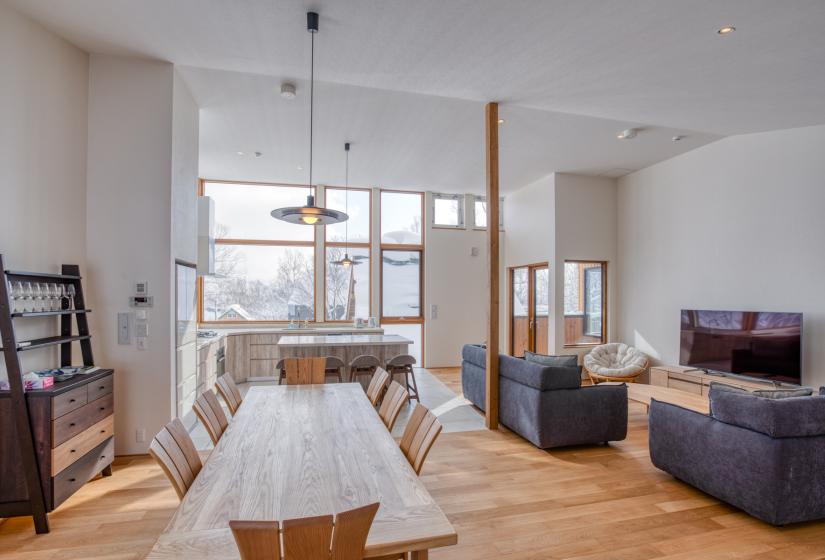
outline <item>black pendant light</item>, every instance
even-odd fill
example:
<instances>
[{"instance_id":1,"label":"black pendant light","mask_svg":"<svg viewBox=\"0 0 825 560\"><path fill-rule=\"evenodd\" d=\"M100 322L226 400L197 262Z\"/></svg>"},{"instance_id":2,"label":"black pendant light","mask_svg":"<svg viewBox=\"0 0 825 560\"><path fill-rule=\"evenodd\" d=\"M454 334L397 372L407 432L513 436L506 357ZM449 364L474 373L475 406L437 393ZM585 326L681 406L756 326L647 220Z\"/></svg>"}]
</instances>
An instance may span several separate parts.
<instances>
[{"instance_id":1,"label":"black pendant light","mask_svg":"<svg viewBox=\"0 0 825 560\"><path fill-rule=\"evenodd\" d=\"M348 183L349 155L350 145L348 141L344 146L346 156L345 171L345 210L348 215L348 194L349 190ZM345 253L344 258L334 263L345 267L349 267L356 263L348 256L348 221L345 225Z\"/></svg>"},{"instance_id":2,"label":"black pendant light","mask_svg":"<svg viewBox=\"0 0 825 560\"><path fill-rule=\"evenodd\" d=\"M315 12L307 12L307 29L311 35L311 68L310 91L310 140L309 163L309 181L308 186L309 192L306 205L301 207L289 207L279 208L271 211L271 217L294 224L320 226L344 222L349 219L346 213L327 208L316 206L313 191L313 152L314 98L314 38L319 28L319 15Z\"/></svg>"}]
</instances>

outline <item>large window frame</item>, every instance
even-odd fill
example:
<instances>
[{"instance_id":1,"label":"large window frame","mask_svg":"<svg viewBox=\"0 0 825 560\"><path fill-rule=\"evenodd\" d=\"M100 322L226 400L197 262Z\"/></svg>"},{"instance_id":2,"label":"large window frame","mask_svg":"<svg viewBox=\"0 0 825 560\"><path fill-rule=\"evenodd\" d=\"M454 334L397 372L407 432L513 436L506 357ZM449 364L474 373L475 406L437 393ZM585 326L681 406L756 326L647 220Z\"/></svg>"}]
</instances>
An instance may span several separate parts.
<instances>
[{"instance_id":1,"label":"large window frame","mask_svg":"<svg viewBox=\"0 0 825 560\"><path fill-rule=\"evenodd\" d=\"M564 342L563 348L591 347L605 344L608 339L608 261L577 259L565 259L564 266L568 264L587 265L595 265L601 268L601 330L598 341L570 343ZM583 320L583 328L581 336L597 336L587 330L587 300L586 293L587 277L586 268L581 268L579 283L579 297ZM563 303L561 310L564 322L568 316ZM566 287L563 282L562 289L563 294ZM566 340L566 325L563 335Z\"/></svg>"},{"instance_id":2,"label":"large window frame","mask_svg":"<svg viewBox=\"0 0 825 560\"><path fill-rule=\"evenodd\" d=\"M330 264L327 255L327 249L331 247L342 247L349 248L366 249L370 255L369 264L369 279L368 283L369 305L369 315L373 317L373 264L372 246L373 234L373 189L362 187L349 187L325 186L324 191L325 201L327 198L327 192L331 190L346 191L352 192L357 191L367 192L369 201L369 211L368 215L369 223L369 233L368 242L349 242L327 241L327 235L326 226L324 226L323 244L323 258L324 262L323 279L323 310L324 322L331 323L347 323L351 320L335 320L327 318L328 295L327 286L327 268Z\"/></svg>"},{"instance_id":3,"label":"large window frame","mask_svg":"<svg viewBox=\"0 0 825 560\"><path fill-rule=\"evenodd\" d=\"M224 238L215 240L215 245L235 245L287 247L307 247L312 249L313 261L313 312L312 323L317 322L318 313L317 304L318 298L314 291L317 284L318 267L316 266L317 260L317 254L318 227L313 227L313 235L312 240L303 241L289 240L255 239L246 239ZM200 276L197 283L198 293L198 323L211 325L238 324L287 324L289 320L206 320L203 313L204 309L204 278ZM245 185L253 185L277 188L307 188L308 185L246 181L220 180L201 178L198 183L197 196L204 196L205 184ZM326 250L324 249L324 258L326 258Z\"/></svg>"},{"instance_id":4,"label":"large window frame","mask_svg":"<svg viewBox=\"0 0 825 560\"><path fill-rule=\"evenodd\" d=\"M380 288L379 293L380 319L381 323L396 324L412 323L424 325L424 279L425 271L424 252L426 225L425 202L425 193L418 191L409 191L389 189L379 189L379 230L383 233L383 224L384 214L381 208L383 193L394 193L411 194L420 196L421 220L421 244L398 244L384 243L382 234L379 253ZM418 252L420 256L419 289L419 316L385 316L383 306L384 295L383 260L385 251L401 251Z\"/></svg>"}]
</instances>

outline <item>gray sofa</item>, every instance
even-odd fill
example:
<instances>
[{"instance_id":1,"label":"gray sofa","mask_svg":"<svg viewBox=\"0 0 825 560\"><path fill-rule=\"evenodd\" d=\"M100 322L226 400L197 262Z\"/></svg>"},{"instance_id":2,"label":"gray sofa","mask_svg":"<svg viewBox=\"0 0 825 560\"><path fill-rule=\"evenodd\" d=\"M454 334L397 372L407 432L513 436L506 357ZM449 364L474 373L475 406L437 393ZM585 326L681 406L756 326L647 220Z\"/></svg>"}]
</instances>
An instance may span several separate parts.
<instances>
[{"instance_id":1,"label":"gray sofa","mask_svg":"<svg viewBox=\"0 0 825 560\"><path fill-rule=\"evenodd\" d=\"M649 442L651 459L654 465L681 480L770 524L779 525L825 518L825 396L816 396L773 399L723 390L715 390L712 386L710 395L711 415L706 415L654 400L649 409Z\"/></svg>"},{"instance_id":2,"label":"gray sofa","mask_svg":"<svg viewBox=\"0 0 825 560\"><path fill-rule=\"evenodd\" d=\"M623 385L581 387L580 367L561 367L545 366L504 355L499 355L500 398L499 415L501 423L540 448L592 444L623 440L626 436L628 410L627 387ZM462 386L465 397L480 409L485 410L485 397L486 349L480 346L465 345L462 352Z\"/></svg>"}]
</instances>

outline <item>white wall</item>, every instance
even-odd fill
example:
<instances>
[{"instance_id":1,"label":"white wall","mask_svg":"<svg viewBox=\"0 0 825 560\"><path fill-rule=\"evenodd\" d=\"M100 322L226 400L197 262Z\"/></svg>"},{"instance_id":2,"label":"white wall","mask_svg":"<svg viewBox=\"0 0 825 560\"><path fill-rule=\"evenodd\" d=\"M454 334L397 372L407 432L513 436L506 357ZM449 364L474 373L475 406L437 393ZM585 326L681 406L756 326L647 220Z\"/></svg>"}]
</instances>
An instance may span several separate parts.
<instances>
[{"instance_id":1,"label":"white wall","mask_svg":"<svg viewBox=\"0 0 825 560\"><path fill-rule=\"evenodd\" d=\"M172 152L172 259L180 259L195 264L197 260L197 195L199 156L199 109L188 87L176 70L173 79Z\"/></svg>"},{"instance_id":2,"label":"white wall","mask_svg":"<svg viewBox=\"0 0 825 560\"><path fill-rule=\"evenodd\" d=\"M564 310L564 261L569 260L591 260L607 262L607 329L608 341L614 338L615 310L612 285L612 279L616 277L617 225L616 213L617 205L617 187L615 179L557 173L555 177L555 217L556 231L555 267L552 272L551 291L554 295L551 310ZM564 313L552 313L555 320L555 347L555 353L585 355L591 348L564 348Z\"/></svg>"},{"instance_id":3,"label":"white wall","mask_svg":"<svg viewBox=\"0 0 825 560\"><path fill-rule=\"evenodd\" d=\"M825 385L825 292L822 287L825 270L822 248L825 237L825 221L822 216L825 205L825 125L727 138L622 178L619 182L618 211L619 246L618 329L621 340L636 345L663 363L678 364L680 308L730 309L804 312L803 384Z\"/></svg>"},{"instance_id":4,"label":"white wall","mask_svg":"<svg viewBox=\"0 0 825 560\"><path fill-rule=\"evenodd\" d=\"M424 348L426 367L447 367L460 365L462 346L469 343L481 343L487 339L487 270L486 231L469 228L461 229L433 228L431 223L432 193L427 193L425 202L427 211L427 226L425 234L425 318L426 323ZM472 197L465 197L465 224L472 223ZM437 317L433 319L431 313L433 304L437 306ZM471 252L475 246L479 255L472 257ZM504 235L502 231L500 245L503 245Z\"/></svg>"},{"instance_id":5,"label":"white wall","mask_svg":"<svg viewBox=\"0 0 825 560\"><path fill-rule=\"evenodd\" d=\"M0 251L10 269L58 272L61 264L78 264L84 269L86 259L85 240L86 154L88 59L86 54L0 2L0 204L5 211L0 223ZM55 334L57 327L53 319L33 319L18 323L20 339ZM52 367L57 363L57 350L51 349L23 353L23 368L28 370ZM0 378L6 378L5 365L0 359ZM79 364L79 349L75 349L76 359Z\"/></svg>"},{"instance_id":6,"label":"white wall","mask_svg":"<svg viewBox=\"0 0 825 560\"><path fill-rule=\"evenodd\" d=\"M93 309L93 344L98 364L116 369L116 453L124 454L145 452L149 440L171 417L173 408L171 355L173 339L170 317L172 300L170 287L173 273L172 240L173 69L172 64L110 56L92 55L90 63L87 210L87 282ZM118 345L116 334L117 312L129 312L128 297L134 294L134 283L140 280L148 280L155 307L149 311L148 349L140 352L135 345ZM146 430L147 442L137 444L135 434L138 428Z\"/></svg>"}]
</instances>

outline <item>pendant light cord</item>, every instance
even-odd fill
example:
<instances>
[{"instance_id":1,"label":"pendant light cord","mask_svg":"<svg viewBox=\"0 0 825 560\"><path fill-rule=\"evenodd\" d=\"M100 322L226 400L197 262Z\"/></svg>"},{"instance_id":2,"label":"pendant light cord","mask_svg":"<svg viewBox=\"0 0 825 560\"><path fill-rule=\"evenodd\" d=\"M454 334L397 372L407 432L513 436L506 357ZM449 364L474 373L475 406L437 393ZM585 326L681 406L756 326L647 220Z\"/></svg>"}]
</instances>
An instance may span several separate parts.
<instances>
[{"instance_id":1,"label":"pendant light cord","mask_svg":"<svg viewBox=\"0 0 825 560\"><path fill-rule=\"evenodd\" d=\"M309 189L312 196L316 195L313 185L313 133L314 99L314 42L315 32L311 32L311 68L310 91L310 140L309 163Z\"/></svg>"},{"instance_id":2,"label":"pendant light cord","mask_svg":"<svg viewBox=\"0 0 825 560\"><path fill-rule=\"evenodd\" d=\"M346 151L345 176L345 211L349 216L348 206L348 202L349 182L348 178L349 162L349 143L347 143L345 147ZM348 256L348 225L349 219L345 223L345 256L349 257Z\"/></svg>"}]
</instances>

